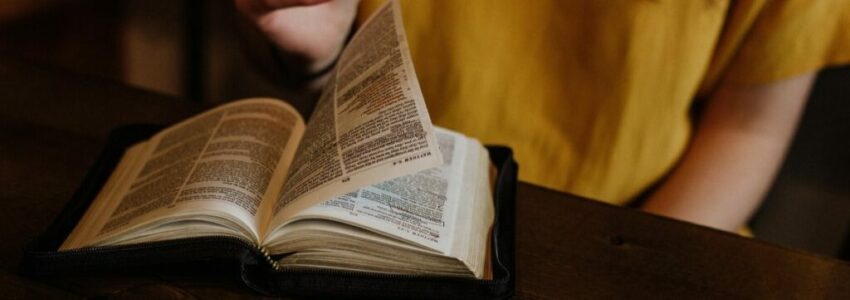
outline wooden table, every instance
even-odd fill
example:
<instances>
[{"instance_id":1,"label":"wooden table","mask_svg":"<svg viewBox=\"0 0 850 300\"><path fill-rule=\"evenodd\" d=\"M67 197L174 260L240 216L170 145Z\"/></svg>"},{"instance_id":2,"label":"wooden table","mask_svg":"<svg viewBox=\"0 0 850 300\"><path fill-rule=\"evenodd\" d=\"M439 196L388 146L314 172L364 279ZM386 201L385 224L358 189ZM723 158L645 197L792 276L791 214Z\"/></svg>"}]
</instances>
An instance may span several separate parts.
<instances>
[{"instance_id":1,"label":"wooden table","mask_svg":"<svg viewBox=\"0 0 850 300\"><path fill-rule=\"evenodd\" d=\"M850 299L850 266L847 262L796 251L714 230L583 199L521 182L517 202L517 296L521 298L763 298ZM24 245L45 229L71 195L97 156L108 132L116 126L131 123L171 123L203 110L199 105L97 79L29 63L0 55L0 223L0 295L7 297L21 296L27 298L105 296L167 297L192 296L207 297L240 296L259 296L231 278L178 273L160 274L118 274L39 279L23 277L17 271Z\"/></svg>"}]
</instances>

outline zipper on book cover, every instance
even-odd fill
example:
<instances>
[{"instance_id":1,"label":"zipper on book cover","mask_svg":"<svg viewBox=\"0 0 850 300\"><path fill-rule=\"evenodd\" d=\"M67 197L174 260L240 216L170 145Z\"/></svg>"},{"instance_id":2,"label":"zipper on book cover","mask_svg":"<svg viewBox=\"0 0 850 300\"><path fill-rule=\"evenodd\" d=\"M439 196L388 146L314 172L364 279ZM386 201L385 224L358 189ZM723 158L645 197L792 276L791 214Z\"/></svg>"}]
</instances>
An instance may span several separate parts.
<instances>
[{"instance_id":1,"label":"zipper on book cover","mask_svg":"<svg viewBox=\"0 0 850 300\"><path fill-rule=\"evenodd\" d=\"M279 271L280 267L277 261L272 258L267 248L261 246L257 246L258 251L261 253L267 262L275 271Z\"/></svg>"}]
</instances>

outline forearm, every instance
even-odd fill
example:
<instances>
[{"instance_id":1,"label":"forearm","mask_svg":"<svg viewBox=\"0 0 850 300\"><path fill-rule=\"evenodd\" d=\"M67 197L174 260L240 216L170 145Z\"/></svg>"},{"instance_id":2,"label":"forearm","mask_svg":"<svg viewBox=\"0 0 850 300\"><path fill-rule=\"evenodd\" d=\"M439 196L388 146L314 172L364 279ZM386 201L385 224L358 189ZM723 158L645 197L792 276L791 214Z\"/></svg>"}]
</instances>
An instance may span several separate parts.
<instances>
[{"instance_id":1,"label":"forearm","mask_svg":"<svg viewBox=\"0 0 850 300\"><path fill-rule=\"evenodd\" d=\"M670 176L650 198L644 206L646 211L730 231L739 229L755 210L771 184L775 175L783 160L805 102L814 74L807 74L767 85L752 87L724 85L709 101L695 132L692 142L687 152Z\"/></svg>"}]
</instances>

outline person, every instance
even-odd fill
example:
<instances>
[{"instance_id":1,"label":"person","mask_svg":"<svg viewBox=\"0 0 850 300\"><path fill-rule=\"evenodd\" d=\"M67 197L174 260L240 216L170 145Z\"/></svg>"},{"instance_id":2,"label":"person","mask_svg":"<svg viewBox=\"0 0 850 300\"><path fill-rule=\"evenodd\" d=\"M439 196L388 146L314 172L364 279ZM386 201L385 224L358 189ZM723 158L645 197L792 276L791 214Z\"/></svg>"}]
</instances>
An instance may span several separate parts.
<instances>
[{"instance_id":1,"label":"person","mask_svg":"<svg viewBox=\"0 0 850 300\"><path fill-rule=\"evenodd\" d=\"M784 157L818 69L850 62L850 2L841 0L641 1L452 1L440 1L402 1L403 16L414 63L434 123L474 136L486 143L511 145L522 168L521 179L538 185L612 203L625 204L651 191L640 207L645 211L730 231L741 228L760 203ZM302 95L321 89L327 67L334 62L353 26L363 21L382 1L324 0L235 0L236 8L275 45L283 65Z\"/></svg>"}]
</instances>

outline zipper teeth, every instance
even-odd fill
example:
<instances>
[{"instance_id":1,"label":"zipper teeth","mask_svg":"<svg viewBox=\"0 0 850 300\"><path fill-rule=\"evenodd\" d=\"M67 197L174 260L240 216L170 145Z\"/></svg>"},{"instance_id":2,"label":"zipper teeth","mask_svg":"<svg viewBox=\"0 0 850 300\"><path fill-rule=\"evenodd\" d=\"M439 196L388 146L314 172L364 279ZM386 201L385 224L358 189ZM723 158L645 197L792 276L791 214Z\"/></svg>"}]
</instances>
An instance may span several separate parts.
<instances>
[{"instance_id":1,"label":"zipper teeth","mask_svg":"<svg viewBox=\"0 0 850 300\"><path fill-rule=\"evenodd\" d=\"M277 271L281 270L280 266L278 262L272 258L267 248L261 246L257 246L258 251L263 255L269 265L276 271Z\"/></svg>"}]
</instances>

